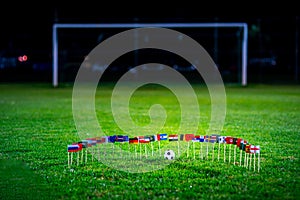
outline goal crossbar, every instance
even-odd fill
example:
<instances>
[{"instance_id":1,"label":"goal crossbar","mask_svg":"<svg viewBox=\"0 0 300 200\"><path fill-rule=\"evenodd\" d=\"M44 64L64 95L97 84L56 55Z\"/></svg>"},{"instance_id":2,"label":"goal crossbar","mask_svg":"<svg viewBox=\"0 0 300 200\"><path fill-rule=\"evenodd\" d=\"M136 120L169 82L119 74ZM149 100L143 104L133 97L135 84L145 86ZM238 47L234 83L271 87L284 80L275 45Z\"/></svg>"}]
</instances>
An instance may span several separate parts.
<instances>
[{"instance_id":1,"label":"goal crossbar","mask_svg":"<svg viewBox=\"0 0 300 200\"><path fill-rule=\"evenodd\" d=\"M52 30L53 31L52 40L53 45L52 48L52 62L53 68L52 83L54 87L58 87L58 43L57 30L61 28L138 28L149 27L172 28L206 28L204 27L211 28L223 28L227 27L236 28L243 28L242 47L242 66L241 85L246 87L247 83L247 71L248 37L248 27L247 23L121 23L99 24L81 24L55 23Z\"/></svg>"}]
</instances>

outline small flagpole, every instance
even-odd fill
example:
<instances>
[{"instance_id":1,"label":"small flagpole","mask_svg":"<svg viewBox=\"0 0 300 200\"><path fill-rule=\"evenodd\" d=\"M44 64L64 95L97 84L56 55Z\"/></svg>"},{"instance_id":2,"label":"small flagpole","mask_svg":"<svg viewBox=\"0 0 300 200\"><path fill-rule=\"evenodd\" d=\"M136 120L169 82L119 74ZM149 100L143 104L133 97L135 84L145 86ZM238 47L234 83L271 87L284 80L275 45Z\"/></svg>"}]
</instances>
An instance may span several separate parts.
<instances>
[{"instance_id":1,"label":"small flagpole","mask_svg":"<svg viewBox=\"0 0 300 200\"><path fill-rule=\"evenodd\" d=\"M200 142L200 147L201 153L201 157L202 161L204 156L203 155L203 149L202 142Z\"/></svg>"},{"instance_id":2,"label":"small flagpole","mask_svg":"<svg viewBox=\"0 0 300 200\"><path fill-rule=\"evenodd\" d=\"M218 162L220 158L220 141L218 144Z\"/></svg>"},{"instance_id":3,"label":"small flagpole","mask_svg":"<svg viewBox=\"0 0 300 200\"><path fill-rule=\"evenodd\" d=\"M229 164L231 160L231 144L229 144Z\"/></svg>"},{"instance_id":4,"label":"small flagpole","mask_svg":"<svg viewBox=\"0 0 300 200\"><path fill-rule=\"evenodd\" d=\"M81 152L77 152L77 167L79 164L79 153Z\"/></svg>"},{"instance_id":5,"label":"small flagpole","mask_svg":"<svg viewBox=\"0 0 300 200\"><path fill-rule=\"evenodd\" d=\"M111 144L113 145L112 148L113 152L112 155L113 153L113 158L115 158L115 143Z\"/></svg>"},{"instance_id":6,"label":"small flagpole","mask_svg":"<svg viewBox=\"0 0 300 200\"><path fill-rule=\"evenodd\" d=\"M134 145L135 152L135 156L137 159L137 152L136 145Z\"/></svg>"},{"instance_id":7,"label":"small flagpole","mask_svg":"<svg viewBox=\"0 0 300 200\"><path fill-rule=\"evenodd\" d=\"M199 144L200 142L199 155L199 160L201 157L201 149L202 145L200 141Z\"/></svg>"},{"instance_id":8,"label":"small flagpole","mask_svg":"<svg viewBox=\"0 0 300 200\"><path fill-rule=\"evenodd\" d=\"M71 153L70 164L71 165L72 165L73 155L73 153Z\"/></svg>"},{"instance_id":9,"label":"small flagpole","mask_svg":"<svg viewBox=\"0 0 300 200\"><path fill-rule=\"evenodd\" d=\"M86 147L85 154L85 163L87 163L87 151L88 151Z\"/></svg>"},{"instance_id":10,"label":"small flagpole","mask_svg":"<svg viewBox=\"0 0 300 200\"><path fill-rule=\"evenodd\" d=\"M256 164L256 160L255 162L256 158L256 154L255 156L256 153L254 153L253 164L254 172L255 170Z\"/></svg>"},{"instance_id":11,"label":"small flagpole","mask_svg":"<svg viewBox=\"0 0 300 200\"><path fill-rule=\"evenodd\" d=\"M206 148L207 146L206 151L206 158L208 161L208 143L210 142L207 142Z\"/></svg>"},{"instance_id":12,"label":"small flagpole","mask_svg":"<svg viewBox=\"0 0 300 200\"><path fill-rule=\"evenodd\" d=\"M257 163L258 167L258 173L260 170L260 153L258 153L258 165Z\"/></svg>"},{"instance_id":13,"label":"small flagpole","mask_svg":"<svg viewBox=\"0 0 300 200\"><path fill-rule=\"evenodd\" d=\"M146 147L147 145L146 144L144 145L145 149L145 156L147 159L147 148Z\"/></svg>"},{"instance_id":14,"label":"small flagpole","mask_svg":"<svg viewBox=\"0 0 300 200\"><path fill-rule=\"evenodd\" d=\"M92 145L91 149L92 159L92 163L94 159L94 147Z\"/></svg>"},{"instance_id":15,"label":"small flagpole","mask_svg":"<svg viewBox=\"0 0 300 200\"><path fill-rule=\"evenodd\" d=\"M84 150L82 148L81 155L81 163L83 163L83 158Z\"/></svg>"},{"instance_id":16,"label":"small flagpole","mask_svg":"<svg viewBox=\"0 0 300 200\"><path fill-rule=\"evenodd\" d=\"M180 146L179 141L177 141L178 153L178 157L180 157Z\"/></svg>"},{"instance_id":17,"label":"small flagpole","mask_svg":"<svg viewBox=\"0 0 300 200\"><path fill-rule=\"evenodd\" d=\"M234 166L236 163L236 146L238 145L235 145L234 148Z\"/></svg>"},{"instance_id":18,"label":"small flagpole","mask_svg":"<svg viewBox=\"0 0 300 200\"><path fill-rule=\"evenodd\" d=\"M140 148L140 160L142 158L141 147L141 143L139 143L139 148L140 146L139 150Z\"/></svg>"},{"instance_id":19,"label":"small flagpole","mask_svg":"<svg viewBox=\"0 0 300 200\"><path fill-rule=\"evenodd\" d=\"M193 150L194 160L195 158L195 142L193 142Z\"/></svg>"},{"instance_id":20,"label":"small flagpole","mask_svg":"<svg viewBox=\"0 0 300 200\"><path fill-rule=\"evenodd\" d=\"M250 153L250 155L248 156L250 156L249 169L250 171L251 167L252 155L252 153Z\"/></svg>"},{"instance_id":21,"label":"small flagpole","mask_svg":"<svg viewBox=\"0 0 300 200\"><path fill-rule=\"evenodd\" d=\"M158 144L160 156L161 156L161 150L160 145L160 141L158 141Z\"/></svg>"},{"instance_id":22,"label":"small flagpole","mask_svg":"<svg viewBox=\"0 0 300 200\"><path fill-rule=\"evenodd\" d=\"M224 143L224 162L226 162L226 143Z\"/></svg>"},{"instance_id":23,"label":"small flagpole","mask_svg":"<svg viewBox=\"0 0 300 200\"><path fill-rule=\"evenodd\" d=\"M132 155L130 151L130 149L129 140L127 144L128 150L128 157L129 159L131 154Z\"/></svg>"},{"instance_id":24,"label":"small flagpole","mask_svg":"<svg viewBox=\"0 0 300 200\"><path fill-rule=\"evenodd\" d=\"M66 152L68 153L68 167L70 167L70 152Z\"/></svg>"},{"instance_id":25,"label":"small flagpole","mask_svg":"<svg viewBox=\"0 0 300 200\"><path fill-rule=\"evenodd\" d=\"M213 145L212 152L212 161L214 161L214 151L215 143L213 143L212 147Z\"/></svg>"},{"instance_id":26,"label":"small flagpole","mask_svg":"<svg viewBox=\"0 0 300 200\"><path fill-rule=\"evenodd\" d=\"M189 149L190 141L188 141L187 156L188 158L189 156Z\"/></svg>"},{"instance_id":27,"label":"small flagpole","mask_svg":"<svg viewBox=\"0 0 300 200\"><path fill-rule=\"evenodd\" d=\"M244 164L244 167L248 166L247 165L247 154L245 150Z\"/></svg>"},{"instance_id":28,"label":"small flagpole","mask_svg":"<svg viewBox=\"0 0 300 200\"><path fill-rule=\"evenodd\" d=\"M100 144L98 147L98 159L100 162Z\"/></svg>"},{"instance_id":29,"label":"small flagpole","mask_svg":"<svg viewBox=\"0 0 300 200\"><path fill-rule=\"evenodd\" d=\"M151 147L152 153L152 158L154 155L154 149L152 141L151 143Z\"/></svg>"},{"instance_id":30,"label":"small flagpole","mask_svg":"<svg viewBox=\"0 0 300 200\"><path fill-rule=\"evenodd\" d=\"M242 150L240 150L240 167L242 164Z\"/></svg>"}]
</instances>

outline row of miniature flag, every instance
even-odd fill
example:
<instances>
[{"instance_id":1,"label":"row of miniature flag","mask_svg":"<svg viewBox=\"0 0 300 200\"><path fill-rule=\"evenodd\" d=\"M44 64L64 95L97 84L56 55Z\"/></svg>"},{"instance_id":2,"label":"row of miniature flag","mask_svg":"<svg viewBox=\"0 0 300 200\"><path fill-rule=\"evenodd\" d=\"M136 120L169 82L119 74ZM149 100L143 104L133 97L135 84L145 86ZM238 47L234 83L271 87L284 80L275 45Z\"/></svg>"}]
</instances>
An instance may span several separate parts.
<instances>
[{"instance_id":1,"label":"row of miniature flag","mask_svg":"<svg viewBox=\"0 0 300 200\"><path fill-rule=\"evenodd\" d=\"M98 144L108 143L123 142L129 142L129 144L144 144L157 141L167 141L167 140L171 142L175 141L179 141L206 142L215 143L232 144L238 146L239 148L247 153L260 153L260 147L249 144L247 141L241 138L237 138L229 136L212 135L210 136L206 135L206 136L190 134L179 134L181 135L173 134L170 135L166 134L156 134L158 135L141 136L130 138L127 136L121 135L105 136L92 138L88 138L77 143L74 143L68 146L67 152L77 152L82 150L82 148L92 147Z\"/></svg>"},{"instance_id":2,"label":"row of miniature flag","mask_svg":"<svg viewBox=\"0 0 300 200\"><path fill-rule=\"evenodd\" d=\"M234 144L234 155L233 164L237 160L236 149L240 148L239 165L250 169L251 165L252 156L253 154L253 166L254 172L256 169L255 162L256 158L255 154L258 154L257 161L257 170L260 171L260 147L249 144L247 141L241 138L236 138L229 136L212 135L210 136L199 136L192 134L171 135L163 134L159 134L151 136L141 136L130 138L127 136L119 135L98 137L92 138L88 138L77 143L73 143L72 145L68 145L68 166L72 165L73 155L69 155L70 152L82 152L81 157L81 162L83 162L83 151L80 151L84 148L92 147L100 143L113 143L118 142L122 143L127 142L127 144L143 144L150 143L152 148L152 157L153 155L153 149L152 142L156 141L160 144L159 142L165 140L165 141L169 140L170 142L177 141L178 145L178 154L180 157L179 146L179 141L188 141L188 148L191 140L193 144L193 148L194 160L196 155L195 148L195 144L199 142L200 146L199 155L203 159L204 154L202 148L202 143L206 141L206 146L207 150L206 155L208 160L208 144L213 144L213 150L216 143L218 143L218 160L220 160L220 145L223 144L224 146L224 162L226 162L226 151L225 151L227 144ZM229 154L228 163L230 163L231 157L231 145L229 145ZM85 163L87 163L87 151L85 151ZM79 154L77 154L77 166L79 163ZM214 159L214 150L212 152L212 162ZM246 153L243 159L242 152ZM187 152L187 157L189 157L189 149ZM136 147L135 149L136 158L137 156ZM160 146L159 144L159 150L161 156ZM140 150L140 159L141 157L141 148ZM145 146L145 153L146 151L146 144ZM93 153L92 155L92 162L93 160ZM242 161L245 163L242 165Z\"/></svg>"}]
</instances>

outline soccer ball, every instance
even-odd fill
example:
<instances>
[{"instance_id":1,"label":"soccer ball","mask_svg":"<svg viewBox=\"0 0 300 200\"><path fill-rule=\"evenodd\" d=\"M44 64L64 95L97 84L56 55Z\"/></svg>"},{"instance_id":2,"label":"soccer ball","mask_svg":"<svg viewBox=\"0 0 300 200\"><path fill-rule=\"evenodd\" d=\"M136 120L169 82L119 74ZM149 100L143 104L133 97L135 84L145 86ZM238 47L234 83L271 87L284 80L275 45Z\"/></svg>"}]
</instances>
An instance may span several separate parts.
<instances>
[{"instance_id":1,"label":"soccer ball","mask_svg":"<svg viewBox=\"0 0 300 200\"><path fill-rule=\"evenodd\" d=\"M175 159L175 154L173 150L166 150L164 154L164 158L168 160L172 160Z\"/></svg>"}]
</instances>

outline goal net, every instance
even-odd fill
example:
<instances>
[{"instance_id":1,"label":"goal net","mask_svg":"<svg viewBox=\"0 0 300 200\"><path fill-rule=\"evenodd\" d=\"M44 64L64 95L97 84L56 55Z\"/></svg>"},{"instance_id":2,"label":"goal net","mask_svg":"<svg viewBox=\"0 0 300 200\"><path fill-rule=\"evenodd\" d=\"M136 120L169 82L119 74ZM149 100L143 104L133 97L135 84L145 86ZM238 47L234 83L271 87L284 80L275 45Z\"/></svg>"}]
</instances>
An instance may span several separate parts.
<instances>
[{"instance_id":1,"label":"goal net","mask_svg":"<svg viewBox=\"0 0 300 200\"><path fill-rule=\"evenodd\" d=\"M225 83L237 83L244 86L247 85L247 44L248 40L247 36L248 32L246 23L160 23L144 24L129 23L125 24L53 24L53 86L56 87L61 83L67 83L74 82L77 72L85 58L96 46L106 39L125 30L143 27L154 27L169 28L177 31L190 37L199 43L209 54L218 68ZM183 74L191 81L197 82L202 80L200 76L193 66L182 58L169 52L157 49L139 49L121 56L112 63L107 69L104 78L108 81L114 81L120 77L128 70L142 64L149 63L161 63L171 67ZM100 71L104 69L100 66L91 66L89 70ZM178 39L181 40L181 35L178 35Z\"/></svg>"}]
</instances>

